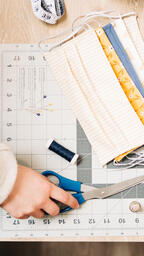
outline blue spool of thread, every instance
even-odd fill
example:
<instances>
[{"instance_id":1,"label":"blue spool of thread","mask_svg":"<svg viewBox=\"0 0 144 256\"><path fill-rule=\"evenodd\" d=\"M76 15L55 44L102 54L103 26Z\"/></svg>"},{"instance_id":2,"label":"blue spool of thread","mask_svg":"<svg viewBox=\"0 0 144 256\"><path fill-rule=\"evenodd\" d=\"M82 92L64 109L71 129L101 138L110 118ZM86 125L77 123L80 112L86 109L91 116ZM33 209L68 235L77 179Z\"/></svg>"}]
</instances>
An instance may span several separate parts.
<instances>
[{"instance_id":1,"label":"blue spool of thread","mask_svg":"<svg viewBox=\"0 0 144 256\"><path fill-rule=\"evenodd\" d=\"M72 164L76 164L75 163L77 160L79 156L78 154L74 153L68 149L58 143L53 139L49 139L47 143L47 148L63 158Z\"/></svg>"}]
</instances>

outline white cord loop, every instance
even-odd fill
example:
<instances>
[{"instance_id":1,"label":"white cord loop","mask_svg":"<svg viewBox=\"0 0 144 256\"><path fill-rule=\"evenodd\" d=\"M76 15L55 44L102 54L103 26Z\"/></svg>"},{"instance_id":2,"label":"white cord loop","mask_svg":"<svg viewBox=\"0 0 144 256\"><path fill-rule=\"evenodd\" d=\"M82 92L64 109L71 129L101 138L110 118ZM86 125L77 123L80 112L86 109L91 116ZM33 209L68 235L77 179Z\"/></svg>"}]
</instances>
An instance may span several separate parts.
<instances>
[{"instance_id":1,"label":"white cord loop","mask_svg":"<svg viewBox=\"0 0 144 256\"><path fill-rule=\"evenodd\" d=\"M131 12L124 14L120 15L116 15L108 14L114 11L112 10L108 10L106 11L91 12L84 15L78 17L73 21L72 26L70 31L70 29L60 33L56 35L47 37L38 42L38 45L41 50L44 51L41 46L42 42L48 40L53 39L66 34L66 33L71 32L70 34L63 39L53 44L49 44L47 50L48 51L50 51L57 47L61 46L64 43L71 39L77 34L81 32L84 28L85 24L86 25L88 26L88 21L97 17L101 17L105 18L114 19L124 18L132 15L136 15L135 12ZM80 25L74 28L74 26L75 22L80 18L82 18L82 21ZM89 25L88 29L90 29L90 25Z\"/></svg>"},{"instance_id":2,"label":"white cord loop","mask_svg":"<svg viewBox=\"0 0 144 256\"><path fill-rule=\"evenodd\" d=\"M134 167L138 165L144 166L144 152L136 153L138 152L132 152L132 153L125 157L128 161L127 163L122 163L118 162L115 160L113 160L113 166L119 167L123 167L127 169Z\"/></svg>"}]
</instances>

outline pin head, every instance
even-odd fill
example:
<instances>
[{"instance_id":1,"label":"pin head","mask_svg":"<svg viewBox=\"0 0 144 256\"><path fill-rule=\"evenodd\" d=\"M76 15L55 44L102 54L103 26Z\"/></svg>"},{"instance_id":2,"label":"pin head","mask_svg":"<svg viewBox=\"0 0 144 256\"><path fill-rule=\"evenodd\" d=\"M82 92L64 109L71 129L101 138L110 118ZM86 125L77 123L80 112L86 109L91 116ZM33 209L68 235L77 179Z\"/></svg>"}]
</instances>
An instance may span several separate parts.
<instances>
[{"instance_id":1,"label":"pin head","mask_svg":"<svg viewBox=\"0 0 144 256\"><path fill-rule=\"evenodd\" d=\"M137 212L141 211L141 207L142 208L140 203L136 201L132 201L129 206L130 211L133 212Z\"/></svg>"}]
</instances>

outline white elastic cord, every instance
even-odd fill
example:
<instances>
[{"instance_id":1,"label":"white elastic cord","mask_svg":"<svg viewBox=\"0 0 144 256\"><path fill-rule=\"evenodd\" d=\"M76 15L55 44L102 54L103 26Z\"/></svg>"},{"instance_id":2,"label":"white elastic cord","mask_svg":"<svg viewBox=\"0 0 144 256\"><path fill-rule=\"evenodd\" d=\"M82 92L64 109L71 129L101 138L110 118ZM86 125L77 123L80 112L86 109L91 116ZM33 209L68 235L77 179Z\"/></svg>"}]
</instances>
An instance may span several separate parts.
<instances>
[{"instance_id":1,"label":"white elastic cord","mask_svg":"<svg viewBox=\"0 0 144 256\"><path fill-rule=\"evenodd\" d=\"M75 36L78 32L82 31L84 24L86 24L88 20L97 17L102 17L116 19L120 18L120 15L117 15L107 14L113 12L113 10L106 10L108 11L91 12L87 14L81 16L79 16L83 18L82 21L81 25L78 26L74 29L73 30L74 24L79 17L74 20L72 24L71 34L69 35L65 38L54 44L47 49L49 51L50 51L55 48L61 45ZM43 51L44 51L41 46L42 42L48 40L56 38L63 35L68 32L70 32L70 30L67 30L65 31L53 36L47 37L39 41L38 44L39 48ZM121 17L123 18L128 16L135 15L135 12L128 12L130 13L122 14Z\"/></svg>"},{"instance_id":2,"label":"white elastic cord","mask_svg":"<svg viewBox=\"0 0 144 256\"><path fill-rule=\"evenodd\" d=\"M50 51L55 48L62 45L64 43L72 38L79 32L83 29L83 25L79 25L81 26L76 27L74 31L70 32L72 33L66 37L62 40L52 45L51 48L49 45L48 51ZM47 40L57 38L57 37L62 35L65 34L65 33L70 31L71 30L66 30L68 31L65 31L61 33L54 36L47 37L43 39L38 42L38 45L41 50L43 50L41 47L42 42Z\"/></svg>"},{"instance_id":3,"label":"white elastic cord","mask_svg":"<svg viewBox=\"0 0 144 256\"><path fill-rule=\"evenodd\" d=\"M134 152L132 153L127 156L126 157L127 161L128 160L130 161L127 163L119 163L118 161L114 160L113 161L113 166L121 167L125 167L126 169L131 168L138 165L142 165L143 167L144 163L144 153L140 153ZM137 157L132 157L132 155L134 155Z\"/></svg>"},{"instance_id":4,"label":"white elastic cord","mask_svg":"<svg viewBox=\"0 0 144 256\"><path fill-rule=\"evenodd\" d=\"M108 10L110 11L96 12L91 12L86 14L82 16L80 16L73 21L72 25L72 29L74 29L74 24L80 17L82 18L81 23L82 24L89 21L89 20L93 19L97 17L101 17L105 18L114 19L124 18L129 16L136 15L136 13L135 12L131 12L124 14L119 14L117 15L107 14L113 12L113 10Z\"/></svg>"},{"instance_id":5,"label":"white elastic cord","mask_svg":"<svg viewBox=\"0 0 144 256\"><path fill-rule=\"evenodd\" d=\"M129 160L136 161L141 165L144 165L144 153L135 153L137 152L133 153L138 157L127 156L128 161Z\"/></svg>"},{"instance_id":6,"label":"white elastic cord","mask_svg":"<svg viewBox=\"0 0 144 256\"><path fill-rule=\"evenodd\" d=\"M123 18L128 17L133 15L137 15L136 14L135 12L131 12L123 14L114 15L105 13L106 12L98 12L100 13L96 12L92 12L87 14L83 17L93 17L91 18L96 17L102 17L106 18L119 19L120 17ZM109 13L111 12L113 11L109 11Z\"/></svg>"},{"instance_id":7,"label":"white elastic cord","mask_svg":"<svg viewBox=\"0 0 144 256\"><path fill-rule=\"evenodd\" d=\"M105 11L91 12L88 13L83 15L79 16L73 20L72 25L72 30L74 30L74 25L79 19L83 19L85 17L94 15L95 18L97 14L98 15L102 15L100 14L110 13L114 11L115 10L107 10Z\"/></svg>"},{"instance_id":8,"label":"white elastic cord","mask_svg":"<svg viewBox=\"0 0 144 256\"><path fill-rule=\"evenodd\" d=\"M93 19L90 18L92 25L91 24L90 26L92 30L93 29L94 30L93 26L92 26L94 22L94 24L97 24L95 25L99 27L100 26L100 22L99 24L98 21L96 19L92 18ZM84 22L87 24L89 24L88 21L90 20L88 19Z\"/></svg>"},{"instance_id":9,"label":"white elastic cord","mask_svg":"<svg viewBox=\"0 0 144 256\"><path fill-rule=\"evenodd\" d=\"M42 42L46 41L47 40L56 38L69 32L70 32L70 29L67 30L63 31L65 32L61 32L57 34L52 36L46 37L42 39L38 42L38 47L42 50L43 50L41 46Z\"/></svg>"},{"instance_id":10,"label":"white elastic cord","mask_svg":"<svg viewBox=\"0 0 144 256\"><path fill-rule=\"evenodd\" d=\"M84 24L83 22L83 28L86 27L90 30L93 30L92 26L89 24L85 22Z\"/></svg>"}]
</instances>

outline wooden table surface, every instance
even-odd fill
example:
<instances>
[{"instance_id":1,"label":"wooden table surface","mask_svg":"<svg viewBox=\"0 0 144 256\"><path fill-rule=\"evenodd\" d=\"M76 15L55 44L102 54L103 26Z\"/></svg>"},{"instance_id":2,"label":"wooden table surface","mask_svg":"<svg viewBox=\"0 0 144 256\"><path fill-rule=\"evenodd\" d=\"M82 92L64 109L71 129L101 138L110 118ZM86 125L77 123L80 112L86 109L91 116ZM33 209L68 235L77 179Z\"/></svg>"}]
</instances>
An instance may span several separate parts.
<instances>
[{"instance_id":1,"label":"wooden table surface","mask_svg":"<svg viewBox=\"0 0 144 256\"><path fill-rule=\"evenodd\" d=\"M0 43L35 43L51 34L56 34L66 29L70 28L72 21L78 16L86 13L90 11L98 10L111 10L109 9L116 10L122 12L128 12L132 10L136 11L139 17L139 22L141 31L144 31L144 23L143 19L144 11L144 0L65 0L66 15L55 25L49 25L41 21L34 16L32 12L31 4L31 0L0 0Z\"/></svg>"},{"instance_id":2,"label":"wooden table surface","mask_svg":"<svg viewBox=\"0 0 144 256\"><path fill-rule=\"evenodd\" d=\"M0 0L0 43L36 43L47 36L52 35L59 33L64 30L68 29L71 25L73 20L78 16L86 13L90 11L109 10L114 10L118 11L122 13L125 12L134 11L137 13L138 17L139 26L142 33L144 32L144 19L143 21L144 13L144 0L65 0L65 4L66 12L65 16L55 25L49 25L37 19L33 14L30 0ZM108 237L82 238L81 241L144 241L144 237L126 237L119 236L121 237ZM31 241L35 240L52 241L79 241L81 240L76 238L70 239L53 239L48 238L44 239L27 239ZM22 240L28 240L26 239L19 239ZM7 239L8 241L13 239ZM6 239L1 239L2 241Z\"/></svg>"}]
</instances>

